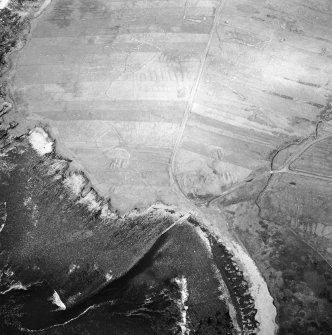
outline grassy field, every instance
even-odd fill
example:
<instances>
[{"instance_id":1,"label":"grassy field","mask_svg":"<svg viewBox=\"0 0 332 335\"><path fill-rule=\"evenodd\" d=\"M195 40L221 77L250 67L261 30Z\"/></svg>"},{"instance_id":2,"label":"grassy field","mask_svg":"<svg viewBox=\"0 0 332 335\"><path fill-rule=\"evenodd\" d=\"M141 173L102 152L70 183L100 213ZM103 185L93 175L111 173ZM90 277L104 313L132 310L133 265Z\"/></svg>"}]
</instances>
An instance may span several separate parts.
<instances>
[{"instance_id":1,"label":"grassy field","mask_svg":"<svg viewBox=\"0 0 332 335\"><path fill-rule=\"evenodd\" d=\"M291 169L310 173L321 176L328 177L332 177L332 138L328 138L324 140L311 147L307 150L291 165Z\"/></svg>"},{"instance_id":2,"label":"grassy field","mask_svg":"<svg viewBox=\"0 0 332 335\"><path fill-rule=\"evenodd\" d=\"M19 109L26 111L32 119L41 120L49 124L56 137L59 149L77 162L86 171L101 195L111 197L115 206L123 210L153 202L167 193L170 184L168 178L168 165L188 96L200 64L200 56L205 47L211 25L215 5L213 1L162 1L154 2L132 1L86 1L78 2L55 0L48 8L32 29L31 38L19 58L16 71L14 92Z\"/></svg>"},{"instance_id":3,"label":"grassy field","mask_svg":"<svg viewBox=\"0 0 332 335\"><path fill-rule=\"evenodd\" d=\"M328 79L332 71L331 56L331 10L327 1L309 5L298 2L290 4L284 1L226 1L222 13L222 17L214 35L206 63L206 67L192 105L192 111L183 135L182 145L177 156L177 169L179 181L185 192L201 197L215 194L246 178L250 172L262 167L270 167L271 152L285 143L314 132L316 123L329 100L331 93L331 83Z\"/></svg>"},{"instance_id":4,"label":"grassy field","mask_svg":"<svg viewBox=\"0 0 332 335\"><path fill-rule=\"evenodd\" d=\"M30 119L47 123L56 137L59 150L72 159L85 171L101 195L111 197L115 206L122 210L146 205L156 200L169 201L171 184L169 177L170 171L184 194L191 198L210 198L247 177L252 171L269 165L271 152L284 143L313 132L331 92L331 84L328 79L332 69L329 36L331 32L331 13L325 0L314 6L258 1L156 1L79 1L54 0L33 26L30 39L17 60L13 93L19 110L28 114Z\"/></svg>"}]
</instances>

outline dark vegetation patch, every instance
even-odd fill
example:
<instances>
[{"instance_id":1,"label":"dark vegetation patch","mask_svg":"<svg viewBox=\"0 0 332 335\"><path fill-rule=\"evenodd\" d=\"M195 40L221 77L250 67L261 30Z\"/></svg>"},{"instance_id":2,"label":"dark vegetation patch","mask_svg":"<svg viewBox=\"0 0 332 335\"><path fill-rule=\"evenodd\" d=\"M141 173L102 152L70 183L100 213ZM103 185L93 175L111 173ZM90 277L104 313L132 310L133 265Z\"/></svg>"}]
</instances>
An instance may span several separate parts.
<instances>
[{"instance_id":1,"label":"dark vegetation patch","mask_svg":"<svg viewBox=\"0 0 332 335\"><path fill-rule=\"evenodd\" d=\"M259 219L257 207L253 201L240 202L234 210L235 197L231 209L225 212L229 223L235 230L240 239L255 261L265 279L276 304L278 315L279 334L283 335L332 334L332 270L329 264L316 251L303 241L303 236L299 234L285 221L282 212L282 204L280 204L280 220L275 216L269 220ZM272 208L271 205L266 207Z\"/></svg>"},{"instance_id":2,"label":"dark vegetation patch","mask_svg":"<svg viewBox=\"0 0 332 335\"><path fill-rule=\"evenodd\" d=\"M269 287L272 292L277 304L278 314L279 333L283 335L326 334L332 334L332 319L330 311L332 310L332 271L328 264L317 254L300 240L298 236L285 227L281 227L271 222L267 222L261 228L257 227L256 231L250 230L237 229L242 241L251 253L256 255L255 259L265 275Z\"/></svg>"}]
</instances>

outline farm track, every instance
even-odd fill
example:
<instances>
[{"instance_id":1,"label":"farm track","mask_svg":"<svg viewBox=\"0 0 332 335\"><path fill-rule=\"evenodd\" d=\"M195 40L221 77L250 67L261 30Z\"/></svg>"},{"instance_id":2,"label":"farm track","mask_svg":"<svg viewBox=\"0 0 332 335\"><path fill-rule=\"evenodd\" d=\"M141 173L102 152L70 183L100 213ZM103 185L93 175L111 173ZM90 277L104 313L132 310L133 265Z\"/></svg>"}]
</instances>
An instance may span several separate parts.
<instances>
[{"instance_id":1,"label":"farm track","mask_svg":"<svg viewBox=\"0 0 332 335\"><path fill-rule=\"evenodd\" d=\"M271 169L270 174L273 175L284 173L301 176L305 177L314 178L331 182L332 178L304 171L298 170L293 170L289 167L304 153L314 145L332 137L332 134L328 134L326 135L315 139L302 147L288 158L281 168L276 170ZM248 180L245 180L238 183L228 189L219 195L216 196L201 205L208 207L216 201L228 195L237 190L243 186L254 180L252 179Z\"/></svg>"},{"instance_id":2,"label":"farm track","mask_svg":"<svg viewBox=\"0 0 332 335\"><path fill-rule=\"evenodd\" d=\"M170 161L170 170L169 174L170 178L171 186L175 184L180 191L181 194L188 200L190 200L183 191L179 183L175 174L175 160L180 147L184 132L188 121L197 92L201 79L203 73L205 69L209 51L215 32L220 20L221 14L225 4L225 0L221 0L220 4L215 13L214 21L213 22L206 47L203 54L199 70L194 84L191 90L189 99L186 106L181 124L180 130L173 149Z\"/></svg>"},{"instance_id":3,"label":"farm track","mask_svg":"<svg viewBox=\"0 0 332 335\"><path fill-rule=\"evenodd\" d=\"M332 137L332 134L327 134L310 142L296 152L287 159L282 168L281 168L277 170L271 170L271 174L287 173L296 175L300 175L302 176L315 178L323 180L332 181L332 178L321 175L308 172L297 169L292 169L290 166L303 154L309 149L313 147L314 145Z\"/></svg>"}]
</instances>

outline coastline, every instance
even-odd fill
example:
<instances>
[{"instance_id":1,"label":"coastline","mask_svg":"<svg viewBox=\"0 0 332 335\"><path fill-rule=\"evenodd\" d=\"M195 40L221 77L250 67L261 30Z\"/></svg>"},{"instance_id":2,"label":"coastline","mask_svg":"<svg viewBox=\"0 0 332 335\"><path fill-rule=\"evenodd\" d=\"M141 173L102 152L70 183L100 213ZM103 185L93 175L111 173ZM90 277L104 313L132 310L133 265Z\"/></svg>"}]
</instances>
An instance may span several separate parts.
<instances>
[{"instance_id":1,"label":"coastline","mask_svg":"<svg viewBox=\"0 0 332 335\"><path fill-rule=\"evenodd\" d=\"M272 335L277 334L278 328L276 321L277 312L274 303L274 301L268 289L265 281L254 262L245 250L237 243L222 236L214 235L205 225L202 228L207 230L216 240L226 246L233 256L235 261L243 272L244 276L249 284L249 292L251 293L254 300L257 313L255 317L259 324L258 328L259 330L258 334L267 335ZM196 226L201 227L201 224L192 220L199 213L189 213L184 214L164 231L158 238L160 238L177 224L181 224L182 221L187 221L187 219ZM44 145L39 143L34 148L40 153L42 148L46 147L51 148L50 144L53 143L49 136L44 131L44 135L40 139L46 141ZM79 196L84 188L84 185L80 185L77 190L77 183L72 183L71 185L67 182L75 196ZM98 210L97 205L89 206L90 199L86 205L91 212ZM161 205L161 208L171 210L175 210L175 208ZM102 286L96 290L93 294L99 291L105 286ZM42 154L51 152L51 149L49 149ZM88 179L84 176L85 183L88 183ZM97 194L97 199L102 199L98 196ZM222 279L227 281L227 277ZM36 130L40 133L41 133L41 130ZM107 281L104 285L108 285ZM137 263L136 261L133 266Z\"/></svg>"}]
</instances>

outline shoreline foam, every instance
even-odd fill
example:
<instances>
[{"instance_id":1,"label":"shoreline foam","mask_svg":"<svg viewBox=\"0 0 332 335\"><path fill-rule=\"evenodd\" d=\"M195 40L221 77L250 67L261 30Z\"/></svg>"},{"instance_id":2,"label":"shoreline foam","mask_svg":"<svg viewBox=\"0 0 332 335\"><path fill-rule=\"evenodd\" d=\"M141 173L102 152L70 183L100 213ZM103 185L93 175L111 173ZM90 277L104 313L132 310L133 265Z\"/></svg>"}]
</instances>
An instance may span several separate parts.
<instances>
[{"instance_id":1,"label":"shoreline foam","mask_svg":"<svg viewBox=\"0 0 332 335\"><path fill-rule=\"evenodd\" d=\"M257 309L256 319L259 323L257 334L264 335L277 335L278 327L276 323L277 311L272 297L269 291L266 283L253 260L244 250L239 244L234 241L230 241L223 239L219 239L219 242L224 244L232 253L237 264L242 265L243 273L250 287L250 293L254 299L256 311Z\"/></svg>"}]
</instances>

